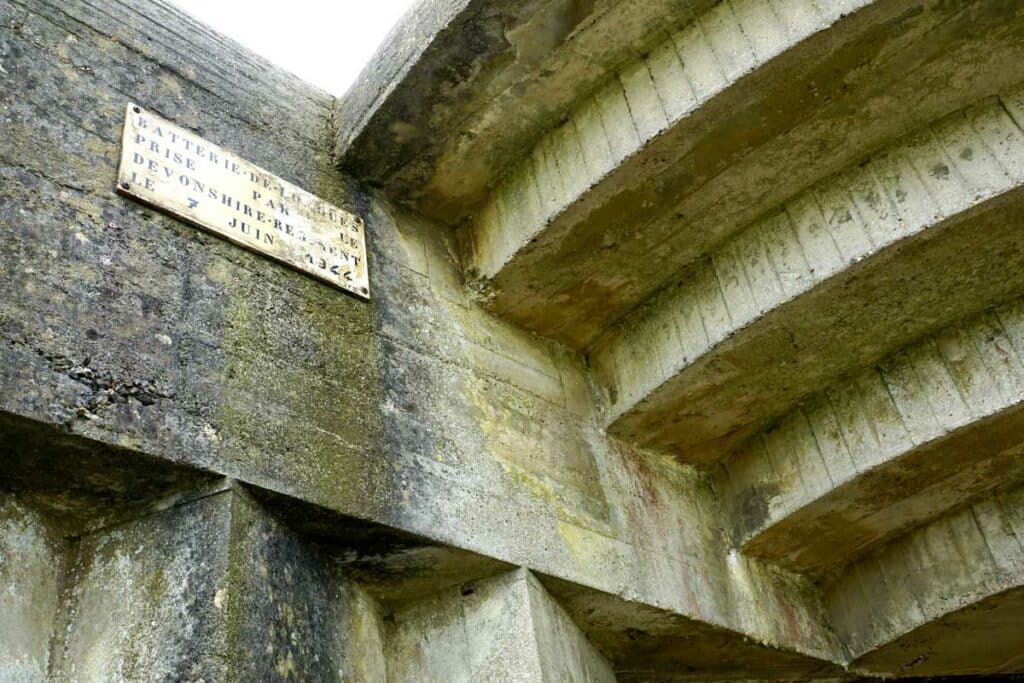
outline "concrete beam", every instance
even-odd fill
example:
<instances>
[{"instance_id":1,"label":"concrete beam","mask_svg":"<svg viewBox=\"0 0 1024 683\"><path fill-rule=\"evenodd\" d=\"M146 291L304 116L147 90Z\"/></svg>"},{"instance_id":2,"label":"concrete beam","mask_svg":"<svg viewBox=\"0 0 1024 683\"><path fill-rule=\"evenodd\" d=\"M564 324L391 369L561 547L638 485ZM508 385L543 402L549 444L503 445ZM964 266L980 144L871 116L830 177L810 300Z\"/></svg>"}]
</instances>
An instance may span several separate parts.
<instances>
[{"instance_id":1,"label":"concrete beam","mask_svg":"<svg viewBox=\"0 0 1024 683\"><path fill-rule=\"evenodd\" d=\"M162 468L142 457L68 435L61 445L54 429L0 430L0 443L18 442L30 458L0 457L0 480L55 516L68 509L87 522L59 528L57 554L65 552L69 528L85 545L73 559L72 597L63 599L69 614L56 631L71 626L69 649L57 659L59 667L80 666L85 649L104 651L89 664L102 674L120 658L134 658L138 666L174 671L184 653L195 653L199 668L221 655L192 652L196 644L182 638L157 651L146 646L162 632L145 630L152 614L184 609L197 620L218 618L219 608L227 612L227 627L216 621L224 658L239 651L247 655L231 664L246 680L272 678L278 667L311 675L327 667L345 670L356 680L378 680L385 640L380 629L383 616L437 595L456 595L486 577L508 572L508 564L397 530L357 520L273 492L207 482L204 474L194 473L205 493L180 489L189 480L178 466ZM573 595L572 620L615 614L615 623L597 620L593 632L622 656L622 666L634 669L650 654L629 654L638 631L653 634L645 647L661 639L667 649L657 666L691 666L699 680L725 652L752 671L805 673L835 669L828 661L842 659L842 646L829 637L818 598L805 580L774 574L752 561L729 558L715 526L718 516L713 494L686 472L670 482L650 470L622 482L636 501L624 508L635 542L625 543L567 523L557 524L518 509L512 518L500 518L479 499L459 500L449 482L434 481L431 490L451 489L442 513L461 526L463 517L474 516L473 534L480 539L497 528L528 528L529 549L521 557L573 578L548 580L561 585L560 595ZM203 601L208 589L194 580L196 603L187 603L189 595L148 592L140 577L156 576L158 566L185 572L200 549L212 571L204 575L220 594L222 609ZM117 628L93 624L93 608L75 609L76 599L93 604L109 599L109 590L131 605L120 614L120 621L136 628L140 650ZM34 536L30 547L18 543L13 559L34 571L41 550ZM36 467L65 483L59 494L49 489ZM121 493L127 487L159 496L147 501ZM100 545L115 555L112 561L92 559ZM124 549L142 547L141 553L118 560ZM661 512L652 520L641 506L651 504ZM659 536L658 552L639 542ZM0 646L18 647L18 640L5 637ZM113 501L117 512L104 511L102 501ZM301 633L299 640L283 639L285 631ZM0 546L17 541L17 534L0 540ZM64 572L58 568L51 578L55 586ZM678 467L666 462L664 476ZM18 579L16 593L30 584ZM26 623L14 610L20 629ZM44 619L39 628L53 629Z\"/></svg>"},{"instance_id":2,"label":"concrete beam","mask_svg":"<svg viewBox=\"0 0 1024 683\"><path fill-rule=\"evenodd\" d=\"M686 20L692 10L707 6L711 0L515 0L507 3L490 0L442 0L420 3L396 26L350 92L339 101L337 156L342 167L362 180L384 188L389 197L434 218L453 223L464 218L483 200L488 189L548 130L558 123L575 101L595 90L617 67L659 40L662 32Z\"/></svg>"},{"instance_id":3,"label":"concrete beam","mask_svg":"<svg viewBox=\"0 0 1024 683\"><path fill-rule=\"evenodd\" d=\"M737 621L743 623L743 633L722 628L649 604L637 604L629 599L548 576L538 577L594 644L611 659L618 681L654 681L819 680L842 676L840 662L847 658L842 644L830 634L821 601L816 589L802 577L774 570L734 553L728 561L733 603L738 611ZM803 647L793 650L766 635L784 621L792 631L804 631L809 637L797 639ZM807 651L830 652L827 660L809 655Z\"/></svg>"},{"instance_id":4,"label":"concrete beam","mask_svg":"<svg viewBox=\"0 0 1024 683\"><path fill-rule=\"evenodd\" d=\"M717 247L732 234L812 184L904 134L978 100L1017 85L1024 75L1006 65L1024 61L1024 9L1000 0L922 4L900 0L765 3L738 0L719 3L627 66L592 96L579 99L567 121L549 131L495 189L473 223L471 264L486 305L515 323L578 348L587 348L599 333L677 275L681 268Z\"/></svg>"},{"instance_id":5,"label":"concrete beam","mask_svg":"<svg viewBox=\"0 0 1024 683\"><path fill-rule=\"evenodd\" d=\"M860 164L814 186L738 235L689 271L682 283L664 291L601 340L589 358L609 397L608 430L636 444L676 454L679 459L706 468L824 384L867 365L943 325L1019 294L1024 287L1024 232L1019 220L1024 175L1023 95L1014 93L938 121Z\"/></svg>"},{"instance_id":6,"label":"concrete beam","mask_svg":"<svg viewBox=\"0 0 1024 683\"><path fill-rule=\"evenodd\" d=\"M904 677L1024 672L1024 599L1024 489L994 496L931 523L885 547L852 566L842 577L826 588L826 598L837 633L850 645L853 656L851 668L860 672Z\"/></svg>"},{"instance_id":7,"label":"concrete beam","mask_svg":"<svg viewBox=\"0 0 1024 683\"><path fill-rule=\"evenodd\" d=\"M756 437L723 466L720 488L731 506L739 543L746 554L799 571L821 575L841 567L874 546L961 505L987 491L1024 479L1024 300L1019 300L932 336L879 362L876 366L829 388L789 414L774 428Z\"/></svg>"},{"instance_id":8,"label":"concrete beam","mask_svg":"<svg viewBox=\"0 0 1024 683\"><path fill-rule=\"evenodd\" d=\"M389 615L386 647L388 654L387 680L396 682L429 680L460 681L499 680L504 681L560 681L613 683L616 679L609 663L529 572L519 570L451 589L409 605Z\"/></svg>"}]
</instances>

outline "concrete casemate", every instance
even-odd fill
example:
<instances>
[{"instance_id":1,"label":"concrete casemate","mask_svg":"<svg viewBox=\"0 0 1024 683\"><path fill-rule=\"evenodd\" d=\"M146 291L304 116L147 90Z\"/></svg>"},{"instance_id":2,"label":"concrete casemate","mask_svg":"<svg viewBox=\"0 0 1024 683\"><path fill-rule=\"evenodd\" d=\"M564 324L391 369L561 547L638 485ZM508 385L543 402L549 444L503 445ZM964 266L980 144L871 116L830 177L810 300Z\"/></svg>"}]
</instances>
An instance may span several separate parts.
<instances>
[{"instance_id":1,"label":"concrete casemate","mask_svg":"<svg viewBox=\"0 0 1024 683\"><path fill-rule=\"evenodd\" d=\"M349 94L339 99L302 82L161 0L0 0L0 673L0 681L819 681L1024 678L1024 419L1024 224L1024 7L1006 0L423 0L398 24ZM367 267L368 292L345 288L340 262ZM147 114L146 140L123 137L134 105Z\"/></svg>"}]
</instances>

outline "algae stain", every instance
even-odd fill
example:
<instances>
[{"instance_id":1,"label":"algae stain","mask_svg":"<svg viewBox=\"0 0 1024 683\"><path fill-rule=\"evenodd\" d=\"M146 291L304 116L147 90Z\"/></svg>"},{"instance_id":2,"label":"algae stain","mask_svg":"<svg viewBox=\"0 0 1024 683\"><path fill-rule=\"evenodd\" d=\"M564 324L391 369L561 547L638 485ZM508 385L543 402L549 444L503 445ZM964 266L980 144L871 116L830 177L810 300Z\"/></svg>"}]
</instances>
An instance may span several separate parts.
<instances>
[{"instance_id":1,"label":"algae stain","mask_svg":"<svg viewBox=\"0 0 1024 683\"><path fill-rule=\"evenodd\" d=\"M167 582L166 577L162 568L157 568L147 576L145 584L145 589L149 605L155 605L160 604L167 592Z\"/></svg>"},{"instance_id":2,"label":"algae stain","mask_svg":"<svg viewBox=\"0 0 1024 683\"><path fill-rule=\"evenodd\" d=\"M595 559L593 546L589 540L584 530L577 526L561 520L558 526L559 534L562 538L574 562L579 568L592 570L600 565Z\"/></svg>"}]
</instances>

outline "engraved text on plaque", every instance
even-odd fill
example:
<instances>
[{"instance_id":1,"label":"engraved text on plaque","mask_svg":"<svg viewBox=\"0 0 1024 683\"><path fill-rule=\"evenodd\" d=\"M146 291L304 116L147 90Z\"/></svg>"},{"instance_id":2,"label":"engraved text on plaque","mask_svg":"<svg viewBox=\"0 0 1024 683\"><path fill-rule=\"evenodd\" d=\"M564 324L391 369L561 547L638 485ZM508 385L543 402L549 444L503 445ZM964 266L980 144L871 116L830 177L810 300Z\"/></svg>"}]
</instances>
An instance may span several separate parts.
<instances>
[{"instance_id":1,"label":"engraved text on plaque","mask_svg":"<svg viewBox=\"0 0 1024 683\"><path fill-rule=\"evenodd\" d=\"M127 105L117 191L168 212L246 248L265 255L365 299L369 297L364 224L361 218L338 208L222 148L135 105Z\"/></svg>"}]
</instances>

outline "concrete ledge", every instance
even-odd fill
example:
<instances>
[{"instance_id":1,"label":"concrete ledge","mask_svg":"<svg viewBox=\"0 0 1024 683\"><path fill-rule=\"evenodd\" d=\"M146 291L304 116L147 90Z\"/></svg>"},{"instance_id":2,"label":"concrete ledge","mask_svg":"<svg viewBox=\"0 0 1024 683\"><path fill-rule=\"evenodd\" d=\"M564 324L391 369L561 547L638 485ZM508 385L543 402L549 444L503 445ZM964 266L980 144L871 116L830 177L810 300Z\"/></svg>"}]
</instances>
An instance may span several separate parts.
<instances>
[{"instance_id":1,"label":"concrete ledge","mask_svg":"<svg viewBox=\"0 0 1024 683\"><path fill-rule=\"evenodd\" d=\"M777 574L735 555L729 560L737 591L736 602L749 628L746 635L691 619L653 605L640 605L624 598L547 576L538 577L548 591L561 604L592 642L612 660L618 681L691 680L817 680L842 675L842 670L837 663L846 659L842 645L829 635L827 627L817 630L815 645L809 639L802 642L814 653L802 648L795 650L763 637L767 629L753 624L761 619L778 623L779 614L784 612L791 626L801 629L810 623L826 624L820 598L808 582L799 577ZM826 651L830 654L824 659L816 657Z\"/></svg>"},{"instance_id":2,"label":"concrete ledge","mask_svg":"<svg viewBox=\"0 0 1024 683\"><path fill-rule=\"evenodd\" d=\"M743 552L797 571L821 575L838 569L872 547L960 505L989 490L1024 478L1024 301L1020 300L933 336L880 362L877 366L827 390L782 419L777 427L757 437L724 465L721 489L730 501Z\"/></svg>"},{"instance_id":3,"label":"concrete ledge","mask_svg":"<svg viewBox=\"0 0 1024 683\"><path fill-rule=\"evenodd\" d=\"M693 262L751 222L814 183L906 133L990 95L1019 86L1021 73L1004 65L1024 61L1024 10L999 0L921 5L901 0L837 2L720 2L650 51L644 59L627 64L592 97L580 99L566 122L547 133L493 193L472 226L472 263L486 305L513 322L577 348L587 348L598 334Z\"/></svg>"},{"instance_id":4,"label":"concrete ledge","mask_svg":"<svg viewBox=\"0 0 1024 683\"><path fill-rule=\"evenodd\" d=\"M843 374L860 368L930 331L1019 293L1024 286L1021 276L1022 234L1018 219L1024 173L1024 137L1008 111L1024 121L1020 93L944 119L852 169L820 183L748 229L692 269L680 285L666 291L603 338L591 355L592 365L609 394L609 431L636 444L673 453L682 460L702 467L711 464L809 394Z\"/></svg>"},{"instance_id":5,"label":"concrete ledge","mask_svg":"<svg viewBox=\"0 0 1024 683\"><path fill-rule=\"evenodd\" d=\"M856 564L826 590L826 598L837 634L850 644L854 658L850 667L857 671L915 676L1024 672L1024 629L1020 628L1024 615L1021 591L1024 580L1024 491L1018 490L1010 494L995 496L919 529Z\"/></svg>"}]
</instances>

